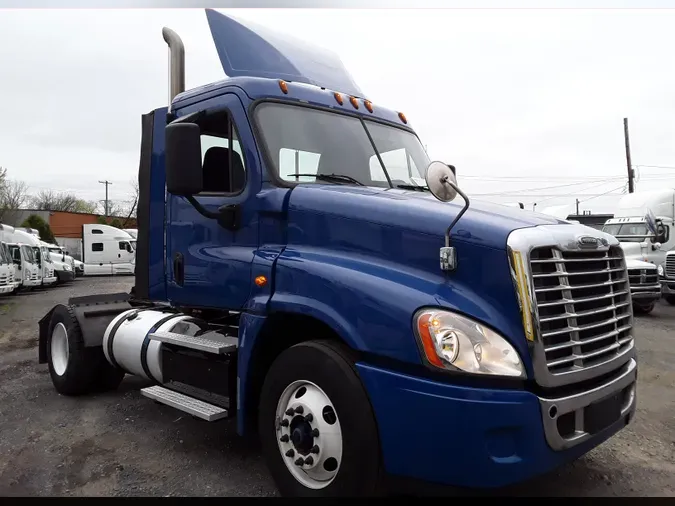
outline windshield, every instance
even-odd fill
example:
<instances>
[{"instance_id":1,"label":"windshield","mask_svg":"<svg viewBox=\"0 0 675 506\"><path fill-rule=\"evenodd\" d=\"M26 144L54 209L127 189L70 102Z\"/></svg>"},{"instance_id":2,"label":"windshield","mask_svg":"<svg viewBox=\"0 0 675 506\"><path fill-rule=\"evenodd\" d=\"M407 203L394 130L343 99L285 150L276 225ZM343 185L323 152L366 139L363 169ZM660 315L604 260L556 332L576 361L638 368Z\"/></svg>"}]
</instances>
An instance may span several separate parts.
<instances>
[{"instance_id":1,"label":"windshield","mask_svg":"<svg viewBox=\"0 0 675 506\"><path fill-rule=\"evenodd\" d=\"M313 175L335 175L345 176L343 183L349 178L365 186L390 187L387 176L392 180L392 185L405 184L424 185L424 173L429 163L429 159L417 136L409 131L368 120L362 121L356 117L305 107L274 103L264 103L256 108L255 116L271 163L281 179L291 182L311 182L326 183L324 179L317 180Z\"/></svg>"},{"instance_id":2,"label":"windshield","mask_svg":"<svg viewBox=\"0 0 675 506\"><path fill-rule=\"evenodd\" d=\"M0 243L0 263L8 264L12 263L11 259L10 254L5 243Z\"/></svg>"},{"instance_id":3,"label":"windshield","mask_svg":"<svg viewBox=\"0 0 675 506\"><path fill-rule=\"evenodd\" d=\"M621 224L609 224L604 226L602 230L604 232L612 235L623 242L643 242L648 239L651 234L650 233L647 227L644 223L623 223Z\"/></svg>"},{"instance_id":4,"label":"windshield","mask_svg":"<svg viewBox=\"0 0 675 506\"><path fill-rule=\"evenodd\" d=\"M26 261L30 263L36 263L36 260L31 247L24 245L21 246L21 251L23 252L23 256Z\"/></svg>"},{"instance_id":5,"label":"windshield","mask_svg":"<svg viewBox=\"0 0 675 506\"><path fill-rule=\"evenodd\" d=\"M131 246L134 252L135 250L136 252L136 246L137 242L135 241L130 241Z\"/></svg>"},{"instance_id":6,"label":"windshield","mask_svg":"<svg viewBox=\"0 0 675 506\"><path fill-rule=\"evenodd\" d=\"M45 261L49 263L53 263L51 256L49 253L49 251L46 247L42 247L41 249L42 253L42 259L43 257Z\"/></svg>"}]
</instances>

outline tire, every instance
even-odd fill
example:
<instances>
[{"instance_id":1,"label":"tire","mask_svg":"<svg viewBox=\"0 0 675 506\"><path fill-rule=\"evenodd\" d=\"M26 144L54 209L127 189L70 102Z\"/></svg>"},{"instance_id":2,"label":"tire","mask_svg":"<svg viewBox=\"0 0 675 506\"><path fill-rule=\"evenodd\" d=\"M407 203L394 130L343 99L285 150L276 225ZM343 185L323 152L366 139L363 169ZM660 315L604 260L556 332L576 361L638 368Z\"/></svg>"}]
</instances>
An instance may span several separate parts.
<instances>
[{"instance_id":1,"label":"tire","mask_svg":"<svg viewBox=\"0 0 675 506\"><path fill-rule=\"evenodd\" d=\"M665 300L671 305L675 305L675 295L668 295L664 296Z\"/></svg>"},{"instance_id":2,"label":"tire","mask_svg":"<svg viewBox=\"0 0 675 506\"><path fill-rule=\"evenodd\" d=\"M47 340L47 359L50 376L55 389L63 395L76 396L104 390L116 389L123 376L123 372L115 384L118 372L106 361L102 347L85 347L81 330L72 310L68 306L59 305L54 308L50 322Z\"/></svg>"},{"instance_id":3,"label":"tire","mask_svg":"<svg viewBox=\"0 0 675 506\"><path fill-rule=\"evenodd\" d=\"M644 315L648 314L652 312L655 306L654 302L647 304L639 304L635 303L634 306L634 312L638 314L642 314Z\"/></svg>"},{"instance_id":4,"label":"tire","mask_svg":"<svg viewBox=\"0 0 675 506\"><path fill-rule=\"evenodd\" d=\"M382 493L383 476L378 430L371 404L354 366L355 362L349 349L340 344L329 341L307 341L285 350L274 362L267 373L261 392L258 422L259 436L267 465L282 496L293 497L373 496ZM306 434L321 429L325 435L310 436L305 445L295 445L293 441L280 443L297 422L308 428ZM289 405L307 402L301 416L295 415L289 420L289 428L277 427L278 408L283 412ZM327 474L335 473L328 485L322 485L305 472L306 465L301 469L296 460L301 456L316 459L309 471ZM325 402L326 398L335 411L326 411ZM310 412L313 416L308 425L303 420ZM280 403L282 396L290 401ZM289 456L290 448L294 450L293 456ZM293 434L301 431L296 427ZM329 435L337 430L337 435ZM307 453L309 445L313 449Z\"/></svg>"}]
</instances>

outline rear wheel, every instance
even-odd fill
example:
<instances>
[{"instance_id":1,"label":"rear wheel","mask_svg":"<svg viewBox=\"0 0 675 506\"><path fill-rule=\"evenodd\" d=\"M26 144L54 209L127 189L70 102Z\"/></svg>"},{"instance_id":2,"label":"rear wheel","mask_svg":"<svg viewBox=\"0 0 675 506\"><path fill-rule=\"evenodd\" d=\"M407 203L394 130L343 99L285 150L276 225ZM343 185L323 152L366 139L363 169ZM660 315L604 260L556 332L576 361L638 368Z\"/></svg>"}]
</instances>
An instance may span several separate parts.
<instances>
[{"instance_id":1,"label":"rear wheel","mask_svg":"<svg viewBox=\"0 0 675 506\"><path fill-rule=\"evenodd\" d=\"M264 454L271 473L282 495L316 497L377 495L381 490L381 464L379 440L374 414L366 393L357 374L351 354L344 346L329 341L309 341L292 347L285 351L275 360L266 377L261 394L259 412L259 432Z\"/></svg>"},{"instance_id":2,"label":"rear wheel","mask_svg":"<svg viewBox=\"0 0 675 506\"><path fill-rule=\"evenodd\" d=\"M59 305L54 308L49 326L47 346L47 358L50 375L55 388L60 394L72 396L81 395L97 391L114 389L118 386L124 374L114 369L106 360L101 347L85 347L83 337L78 323L71 309L63 305Z\"/></svg>"}]
</instances>

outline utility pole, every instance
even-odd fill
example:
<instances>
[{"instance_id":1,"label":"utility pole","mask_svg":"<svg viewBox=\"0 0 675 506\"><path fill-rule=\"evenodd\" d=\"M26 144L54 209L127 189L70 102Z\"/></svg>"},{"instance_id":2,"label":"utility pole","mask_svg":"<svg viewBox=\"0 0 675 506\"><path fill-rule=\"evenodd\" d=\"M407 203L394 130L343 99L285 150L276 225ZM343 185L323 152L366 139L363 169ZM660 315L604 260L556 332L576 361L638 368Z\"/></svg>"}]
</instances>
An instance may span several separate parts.
<instances>
[{"instance_id":1,"label":"utility pole","mask_svg":"<svg viewBox=\"0 0 675 506\"><path fill-rule=\"evenodd\" d=\"M106 180L104 181L100 181L98 182L105 185L105 217L108 218L108 212L109 208L108 203L109 203L108 194L108 186L112 184L113 183Z\"/></svg>"},{"instance_id":2,"label":"utility pole","mask_svg":"<svg viewBox=\"0 0 675 506\"><path fill-rule=\"evenodd\" d=\"M579 204L580 202L578 198L576 200L576 214L578 217L579 213Z\"/></svg>"},{"instance_id":3,"label":"utility pole","mask_svg":"<svg viewBox=\"0 0 675 506\"><path fill-rule=\"evenodd\" d=\"M628 179L628 192L633 194L634 190L634 171L632 167L631 158L629 136L628 123L628 119L624 117L623 121L624 125L624 129L625 147L627 167Z\"/></svg>"}]
</instances>

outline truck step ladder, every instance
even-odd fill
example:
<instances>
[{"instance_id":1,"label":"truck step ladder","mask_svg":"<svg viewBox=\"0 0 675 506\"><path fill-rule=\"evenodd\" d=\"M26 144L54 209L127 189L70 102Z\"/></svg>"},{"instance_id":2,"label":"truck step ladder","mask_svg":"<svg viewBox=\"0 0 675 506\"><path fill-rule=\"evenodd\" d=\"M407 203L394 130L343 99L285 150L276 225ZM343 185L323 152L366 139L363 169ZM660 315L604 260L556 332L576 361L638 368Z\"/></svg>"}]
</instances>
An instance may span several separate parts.
<instances>
[{"instance_id":1,"label":"truck step ladder","mask_svg":"<svg viewBox=\"0 0 675 506\"><path fill-rule=\"evenodd\" d=\"M200 400L166 388L161 386L153 386L141 389L141 394L146 397L161 403L175 408L199 418L210 422L222 419L228 417L228 410Z\"/></svg>"},{"instance_id":2,"label":"truck step ladder","mask_svg":"<svg viewBox=\"0 0 675 506\"><path fill-rule=\"evenodd\" d=\"M164 343L215 354L223 354L235 352L237 350L238 338L215 333L210 333L203 336L191 336L170 332L154 332L149 335L150 339L156 340Z\"/></svg>"}]
</instances>

